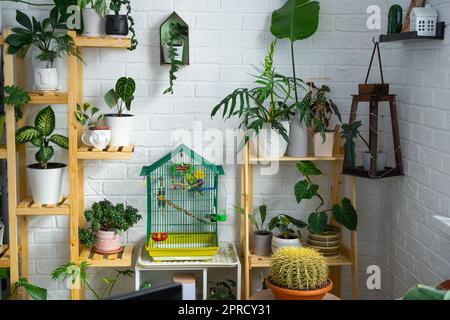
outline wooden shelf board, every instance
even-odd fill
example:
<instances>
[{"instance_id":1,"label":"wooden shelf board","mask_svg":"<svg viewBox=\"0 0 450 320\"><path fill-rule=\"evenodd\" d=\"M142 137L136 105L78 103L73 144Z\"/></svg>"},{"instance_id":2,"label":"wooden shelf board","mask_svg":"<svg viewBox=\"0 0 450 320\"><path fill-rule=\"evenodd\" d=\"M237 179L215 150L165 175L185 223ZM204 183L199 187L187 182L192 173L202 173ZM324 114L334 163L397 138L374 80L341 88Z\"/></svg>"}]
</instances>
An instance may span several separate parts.
<instances>
[{"instance_id":1,"label":"wooden shelf board","mask_svg":"<svg viewBox=\"0 0 450 320\"><path fill-rule=\"evenodd\" d=\"M78 148L77 154L77 158L84 160L130 160L133 155L135 147L136 146L132 145L121 147L114 147L110 146L102 150L98 149L94 149L94 147L90 146L83 145Z\"/></svg>"},{"instance_id":2,"label":"wooden shelf board","mask_svg":"<svg viewBox=\"0 0 450 320\"><path fill-rule=\"evenodd\" d=\"M250 161L251 163L256 162L272 162L276 161L281 162L289 162L310 161L340 161L344 160L344 155L337 155L330 157L316 157L312 155L310 156L300 158L294 157L285 156L281 158L259 158L255 156L250 155Z\"/></svg>"},{"instance_id":3,"label":"wooden shelf board","mask_svg":"<svg viewBox=\"0 0 450 320\"><path fill-rule=\"evenodd\" d=\"M390 34L380 35L379 42L393 42L397 41L418 40L443 40L444 38L445 26L445 22L439 22L437 25L437 31L436 36L432 37L426 36L427 37L417 35L417 32L406 32Z\"/></svg>"},{"instance_id":4,"label":"wooden shelf board","mask_svg":"<svg viewBox=\"0 0 450 320\"><path fill-rule=\"evenodd\" d=\"M109 48L131 48L131 38L120 38L107 36L95 37L77 36L75 39L76 46L81 47Z\"/></svg>"},{"instance_id":5,"label":"wooden shelf board","mask_svg":"<svg viewBox=\"0 0 450 320\"><path fill-rule=\"evenodd\" d=\"M79 259L81 261L87 261L90 267L131 267L132 263L132 258L134 247L134 245L129 244L125 246L123 251L119 253L113 254L98 254L91 248L84 246L81 247L81 253Z\"/></svg>"},{"instance_id":6,"label":"wooden shelf board","mask_svg":"<svg viewBox=\"0 0 450 320\"><path fill-rule=\"evenodd\" d=\"M9 268L10 266L10 257L9 246L7 245L2 245L4 246L0 246L0 268Z\"/></svg>"},{"instance_id":7,"label":"wooden shelf board","mask_svg":"<svg viewBox=\"0 0 450 320\"><path fill-rule=\"evenodd\" d=\"M29 92L29 93L31 100L29 104L37 105L46 104L67 104L68 102L68 94L64 92Z\"/></svg>"},{"instance_id":8,"label":"wooden shelf board","mask_svg":"<svg viewBox=\"0 0 450 320\"><path fill-rule=\"evenodd\" d=\"M7 152L6 145L0 145L0 159L7 159Z\"/></svg>"},{"instance_id":9,"label":"wooden shelf board","mask_svg":"<svg viewBox=\"0 0 450 320\"><path fill-rule=\"evenodd\" d=\"M55 215L70 215L69 206L69 197L63 197L63 201L57 204L42 205L34 203L31 198L26 198L20 202L16 209L16 216L32 216Z\"/></svg>"},{"instance_id":10,"label":"wooden shelf board","mask_svg":"<svg viewBox=\"0 0 450 320\"><path fill-rule=\"evenodd\" d=\"M388 167L384 170L380 172L377 172L377 177L373 177L369 175L369 172L365 170L362 166L358 166L360 167L352 168L344 167L343 172L344 175L346 175L364 178L371 179L380 179L394 177L398 176L402 176L404 175L400 170L399 168L394 168Z\"/></svg>"},{"instance_id":11,"label":"wooden shelf board","mask_svg":"<svg viewBox=\"0 0 450 320\"><path fill-rule=\"evenodd\" d=\"M339 257L331 258L326 258L327 262L329 266L350 266L353 264L349 254L349 251L344 245L341 249L341 254ZM260 256L251 254L249 258L249 268L269 268L273 259L269 256Z\"/></svg>"}]
</instances>

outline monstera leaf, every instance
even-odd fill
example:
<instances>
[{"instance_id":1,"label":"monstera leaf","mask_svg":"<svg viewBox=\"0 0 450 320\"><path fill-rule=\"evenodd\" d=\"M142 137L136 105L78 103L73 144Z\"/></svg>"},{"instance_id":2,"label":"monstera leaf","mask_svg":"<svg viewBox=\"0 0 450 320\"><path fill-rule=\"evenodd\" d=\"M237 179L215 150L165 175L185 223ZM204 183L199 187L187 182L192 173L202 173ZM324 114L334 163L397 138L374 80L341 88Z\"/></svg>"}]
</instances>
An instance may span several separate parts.
<instances>
[{"instance_id":1,"label":"monstera leaf","mask_svg":"<svg viewBox=\"0 0 450 320\"><path fill-rule=\"evenodd\" d=\"M284 6L273 12L272 17L271 33L276 37L280 39L289 39L291 43L295 42L297 40L301 40L306 39L313 35L317 31L319 23L319 17L320 5L318 1L304 0L288 0Z\"/></svg>"},{"instance_id":2,"label":"monstera leaf","mask_svg":"<svg viewBox=\"0 0 450 320\"><path fill-rule=\"evenodd\" d=\"M356 211L352 205L350 200L347 197L342 200L341 206L335 205L332 209L334 219L349 230L354 231L357 229L357 225L358 219Z\"/></svg>"}]
</instances>

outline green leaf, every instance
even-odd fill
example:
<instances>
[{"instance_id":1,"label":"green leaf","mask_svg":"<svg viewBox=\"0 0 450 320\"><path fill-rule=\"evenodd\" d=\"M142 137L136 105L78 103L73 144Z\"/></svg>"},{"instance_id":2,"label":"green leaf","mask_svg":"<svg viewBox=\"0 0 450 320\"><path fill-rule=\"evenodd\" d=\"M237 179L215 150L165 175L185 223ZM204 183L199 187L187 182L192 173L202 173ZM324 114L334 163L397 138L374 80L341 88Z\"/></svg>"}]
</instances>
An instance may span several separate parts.
<instances>
[{"instance_id":1,"label":"green leaf","mask_svg":"<svg viewBox=\"0 0 450 320\"><path fill-rule=\"evenodd\" d=\"M35 156L36 161L43 164L48 163L50 160L54 155L54 151L53 147L49 146L50 147L43 147L39 149Z\"/></svg>"},{"instance_id":2,"label":"green leaf","mask_svg":"<svg viewBox=\"0 0 450 320\"><path fill-rule=\"evenodd\" d=\"M320 212L316 213L314 212L312 213L311 213L308 219L308 229L311 233L316 234L322 234L326 229L326 227L328 223L328 217L326 213L327 212Z\"/></svg>"},{"instance_id":3,"label":"green leaf","mask_svg":"<svg viewBox=\"0 0 450 320\"><path fill-rule=\"evenodd\" d=\"M346 165L353 168L356 166L356 156L355 151L356 145L354 141L359 134L359 129L362 125L362 121L356 121L351 124L343 124L341 134L345 140L344 147L344 156Z\"/></svg>"},{"instance_id":4,"label":"green leaf","mask_svg":"<svg viewBox=\"0 0 450 320\"><path fill-rule=\"evenodd\" d=\"M69 140L67 137L57 134L55 134L50 137L49 141L53 142L55 144L64 149L69 149Z\"/></svg>"},{"instance_id":5,"label":"green leaf","mask_svg":"<svg viewBox=\"0 0 450 320\"><path fill-rule=\"evenodd\" d=\"M37 115L35 119L35 125L36 129L40 131L43 136L47 136L51 135L55 128L55 114L51 107L52 106L47 106L47 107L40 111Z\"/></svg>"},{"instance_id":6,"label":"green leaf","mask_svg":"<svg viewBox=\"0 0 450 320\"><path fill-rule=\"evenodd\" d=\"M259 209L261 220L262 225L263 225L266 219L267 213L267 206L265 205L261 205L259 208Z\"/></svg>"},{"instance_id":7,"label":"green leaf","mask_svg":"<svg viewBox=\"0 0 450 320\"><path fill-rule=\"evenodd\" d=\"M286 216L292 224L296 227L301 229L307 227L307 224L306 223L302 221L286 215Z\"/></svg>"},{"instance_id":8,"label":"green leaf","mask_svg":"<svg viewBox=\"0 0 450 320\"><path fill-rule=\"evenodd\" d=\"M339 223L351 231L355 231L357 228L358 219L356 211L352 205L350 200L347 198L342 199L342 206L337 205L333 206L332 210L334 219Z\"/></svg>"},{"instance_id":9,"label":"green leaf","mask_svg":"<svg viewBox=\"0 0 450 320\"><path fill-rule=\"evenodd\" d=\"M29 30L32 31L33 28L32 23L30 19L27 15L22 12L18 10L16 10L16 21L24 27Z\"/></svg>"},{"instance_id":10,"label":"green leaf","mask_svg":"<svg viewBox=\"0 0 450 320\"><path fill-rule=\"evenodd\" d=\"M45 289L29 283L24 281L23 286L26 291L30 296L32 298L35 300L47 300L47 290Z\"/></svg>"},{"instance_id":11,"label":"green leaf","mask_svg":"<svg viewBox=\"0 0 450 320\"><path fill-rule=\"evenodd\" d=\"M115 89L121 99L125 102L130 101L134 94L136 89L136 85L134 80L131 78L122 77L117 81Z\"/></svg>"},{"instance_id":12,"label":"green leaf","mask_svg":"<svg viewBox=\"0 0 450 320\"><path fill-rule=\"evenodd\" d=\"M295 196L298 204L299 203L305 199L311 199L318 194L317 193L319 186L315 184L310 184L307 180L303 180L298 182L295 186Z\"/></svg>"},{"instance_id":13,"label":"green leaf","mask_svg":"<svg viewBox=\"0 0 450 320\"><path fill-rule=\"evenodd\" d=\"M434 288L427 286L421 285L419 285L409 291L403 298L403 300L450 300L450 291L438 290Z\"/></svg>"},{"instance_id":14,"label":"green leaf","mask_svg":"<svg viewBox=\"0 0 450 320\"><path fill-rule=\"evenodd\" d=\"M109 108L111 108L111 109L117 106L117 104L120 98L117 92L113 89L111 89L105 94L104 99Z\"/></svg>"},{"instance_id":15,"label":"green leaf","mask_svg":"<svg viewBox=\"0 0 450 320\"><path fill-rule=\"evenodd\" d=\"M322 173L316 166L313 162L309 161L302 161L296 164L296 165L299 172L304 176L317 176L322 175Z\"/></svg>"},{"instance_id":16,"label":"green leaf","mask_svg":"<svg viewBox=\"0 0 450 320\"><path fill-rule=\"evenodd\" d=\"M35 139L40 138L42 137L41 132L36 129L30 126L26 126L21 128L16 132L16 143L19 144L24 144L22 143L30 142Z\"/></svg>"},{"instance_id":17,"label":"green leaf","mask_svg":"<svg viewBox=\"0 0 450 320\"><path fill-rule=\"evenodd\" d=\"M0 268L0 280L2 279L6 279L8 276L8 269L2 268Z\"/></svg>"},{"instance_id":18,"label":"green leaf","mask_svg":"<svg viewBox=\"0 0 450 320\"><path fill-rule=\"evenodd\" d=\"M272 17L271 33L276 37L280 39L288 39L292 42L309 38L311 36L317 31L319 23L319 17L320 5L318 1L302 0L288 0L281 8L273 12Z\"/></svg>"},{"instance_id":19,"label":"green leaf","mask_svg":"<svg viewBox=\"0 0 450 320\"><path fill-rule=\"evenodd\" d=\"M43 147L45 142L44 141L43 137L39 137L39 138L34 139L29 142L35 146L40 148Z\"/></svg>"}]
</instances>

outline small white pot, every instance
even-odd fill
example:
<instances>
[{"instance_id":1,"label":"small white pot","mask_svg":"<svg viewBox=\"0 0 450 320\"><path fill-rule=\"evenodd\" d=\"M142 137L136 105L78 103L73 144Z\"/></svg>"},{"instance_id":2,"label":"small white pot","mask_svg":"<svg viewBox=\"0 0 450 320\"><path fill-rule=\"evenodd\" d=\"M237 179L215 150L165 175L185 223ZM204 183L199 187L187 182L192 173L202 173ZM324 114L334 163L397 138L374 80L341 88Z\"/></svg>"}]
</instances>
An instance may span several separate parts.
<instances>
[{"instance_id":1,"label":"small white pot","mask_svg":"<svg viewBox=\"0 0 450 320\"><path fill-rule=\"evenodd\" d=\"M62 191L65 172L67 167L65 164L57 163L48 163L48 169L43 169L39 167L39 164L32 164L27 167L33 201L38 204L55 204L62 201Z\"/></svg>"},{"instance_id":2,"label":"small white pot","mask_svg":"<svg viewBox=\"0 0 450 320\"><path fill-rule=\"evenodd\" d=\"M84 27L83 34L86 36L97 36L104 35L105 33L105 19L94 9L90 8L86 8L82 10L83 21Z\"/></svg>"},{"instance_id":3,"label":"small white pot","mask_svg":"<svg viewBox=\"0 0 450 320\"><path fill-rule=\"evenodd\" d=\"M275 253L278 249L286 247L303 247L303 246L299 238L288 239L284 239L274 235L272 238L272 253Z\"/></svg>"},{"instance_id":4,"label":"small white pot","mask_svg":"<svg viewBox=\"0 0 450 320\"><path fill-rule=\"evenodd\" d=\"M253 146L254 153L258 155L259 158L271 158L275 159L283 157L285 154L288 146L288 142L280 135L278 130L272 129L271 124L269 123L265 123L262 129L254 141ZM286 130L288 136L289 136L290 128L288 121L280 122ZM257 146L258 150L254 150Z\"/></svg>"},{"instance_id":5,"label":"small white pot","mask_svg":"<svg viewBox=\"0 0 450 320\"><path fill-rule=\"evenodd\" d=\"M386 167L387 155L385 152L378 152L377 159L377 172L383 171ZM366 171L370 171L371 161L371 153L369 152L362 152L363 162L365 172Z\"/></svg>"},{"instance_id":6,"label":"small white pot","mask_svg":"<svg viewBox=\"0 0 450 320\"><path fill-rule=\"evenodd\" d=\"M82 141L85 145L92 146L96 149L102 150L106 148L109 144L111 140L111 131L110 127L91 127L88 132L86 132L81 136Z\"/></svg>"},{"instance_id":7,"label":"small white pot","mask_svg":"<svg viewBox=\"0 0 450 320\"><path fill-rule=\"evenodd\" d=\"M170 45L168 45L164 40L163 42L163 52L164 62L167 63L171 63L170 54L169 56ZM181 46L174 46L175 52L176 52L176 56L175 60L180 61L182 61L183 57L184 49L184 41Z\"/></svg>"},{"instance_id":8,"label":"small white pot","mask_svg":"<svg viewBox=\"0 0 450 320\"><path fill-rule=\"evenodd\" d=\"M4 224L0 222L0 248L3 244L4 239L4 235L5 225Z\"/></svg>"},{"instance_id":9,"label":"small white pot","mask_svg":"<svg viewBox=\"0 0 450 320\"><path fill-rule=\"evenodd\" d=\"M288 153L290 157L306 157L308 154L308 130L305 124L300 121L300 112L301 111L297 110L290 124L289 145Z\"/></svg>"},{"instance_id":10,"label":"small white pot","mask_svg":"<svg viewBox=\"0 0 450 320\"><path fill-rule=\"evenodd\" d=\"M331 132L326 132L326 140L324 143L321 133L316 133L313 138L314 144L314 155L317 157L332 157L333 155L334 140L335 132L333 131Z\"/></svg>"},{"instance_id":11,"label":"small white pot","mask_svg":"<svg viewBox=\"0 0 450 320\"><path fill-rule=\"evenodd\" d=\"M133 121L134 116L126 114L119 116L116 114L106 114L105 117L105 122L107 126L111 128L111 137L110 146L127 146L131 144L131 136Z\"/></svg>"},{"instance_id":12,"label":"small white pot","mask_svg":"<svg viewBox=\"0 0 450 320\"><path fill-rule=\"evenodd\" d=\"M34 82L35 90L40 91L54 91L58 90L58 78L57 69L55 68L37 68L35 71L35 78Z\"/></svg>"}]
</instances>

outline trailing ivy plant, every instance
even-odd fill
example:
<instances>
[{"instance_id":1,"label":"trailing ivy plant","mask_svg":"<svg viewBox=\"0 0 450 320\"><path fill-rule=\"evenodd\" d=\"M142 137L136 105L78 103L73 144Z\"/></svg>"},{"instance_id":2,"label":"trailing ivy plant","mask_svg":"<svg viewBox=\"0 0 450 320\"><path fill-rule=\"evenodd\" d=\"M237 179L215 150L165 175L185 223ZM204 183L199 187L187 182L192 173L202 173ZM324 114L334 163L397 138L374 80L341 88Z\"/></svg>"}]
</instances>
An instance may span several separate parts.
<instances>
[{"instance_id":1,"label":"trailing ivy plant","mask_svg":"<svg viewBox=\"0 0 450 320\"><path fill-rule=\"evenodd\" d=\"M83 126L87 125L89 128L92 127L96 127L100 121L104 118L104 114L99 112L100 110L91 103L84 103L83 105L77 104L77 110L75 111L75 115L78 122Z\"/></svg>"},{"instance_id":2,"label":"trailing ivy plant","mask_svg":"<svg viewBox=\"0 0 450 320\"><path fill-rule=\"evenodd\" d=\"M20 288L23 288L28 295L34 300L47 300L47 290L45 289L30 283L27 279L27 278L22 277L24 278L20 278L18 282L13 285L11 292L8 298L7 299L9 300L13 298L16 294ZM5 279L9 277L9 274L8 269L0 269L0 280Z\"/></svg>"},{"instance_id":3,"label":"trailing ivy plant","mask_svg":"<svg viewBox=\"0 0 450 320\"><path fill-rule=\"evenodd\" d=\"M325 202L323 198L319 193L319 186L312 181L311 176L322 176L322 172L317 168L313 162L309 161L302 161L296 164L298 170L305 178L295 185L294 193L298 204L305 200L316 198L321 202L309 216L308 221L308 229L310 233L319 235L325 232L331 222L328 217L328 213L331 213L332 219L346 228L352 231L357 230L357 222L358 220L356 211L348 198L342 199L341 204L336 204L330 209L322 209Z\"/></svg>"},{"instance_id":4,"label":"trailing ivy plant","mask_svg":"<svg viewBox=\"0 0 450 320\"><path fill-rule=\"evenodd\" d=\"M55 114L51 107L52 106L47 106L36 115L35 122L35 126L25 126L19 129L16 133L16 143L21 144L29 142L39 149L35 155L36 161L40 164L41 168L46 169L48 163L54 155L54 148L49 144L52 143L64 149L69 149L69 141L67 137L59 134L53 134L55 127Z\"/></svg>"},{"instance_id":5,"label":"trailing ivy plant","mask_svg":"<svg viewBox=\"0 0 450 320\"><path fill-rule=\"evenodd\" d=\"M170 70L169 73L169 87L164 91L164 95L168 93L172 94L174 93L173 88L174 82L177 78L175 73L179 71L179 66L183 64L182 59L184 57L178 57L177 51L174 46L182 46L188 35L188 27L179 23L170 23L169 28L169 40L166 42L169 46Z\"/></svg>"},{"instance_id":6,"label":"trailing ivy plant","mask_svg":"<svg viewBox=\"0 0 450 320\"><path fill-rule=\"evenodd\" d=\"M20 120L23 116L22 110L22 106L30 102L31 98L27 92L21 88L17 86L4 86L4 97L3 99L4 105L10 105L14 106L15 110L15 117L16 121Z\"/></svg>"},{"instance_id":7,"label":"trailing ivy plant","mask_svg":"<svg viewBox=\"0 0 450 320\"><path fill-rule=\"evenodd\" d=\"M109 200L104 200L99 202L94 203L91 210L86 210L84 214L86 219L90 224L90 227L80 230L80 240L82 244L85 244L90 247L94 246L96 239L96 231L109 231L122 232L126 231L143 218L139 213L138 209L120 203L115 205L113 205Z\"/></svg>"},{"instance_id":8,"label":"trailing ivy plant","mask_svg":"<svg viewBox=\"0 0 450 320\"><path fill-rule=\"evenodd\" d=\"M111 0L110 3L109 7L111 11L113 11L115 15L119 15L122 5L124 5L125 6L127 11L126 15L129 22L130 22L129 26L129 30L132 34L131 41L131 47L127 49L131 51L135 50L138 44L138 41L136 37L136 32L134 27L135 25L134 19L131 14L132 10L131 5L129 0Z\"/></svg>"},{"instance_id":9,"label":"trailing ivy plant","mask_svg":"<svg viewBox=\"0 0 450 320\"><path fill-rule=\"evenodd\" d=\"M104 97L105 101L109 108L113 109L116 108L117 110L117 115L121 116L125 110L131 111L131 105L134 99L134 95L136 88L136 84L133 78L122 77L116 81L115 88L108 91Z\"/></svg>"}]
</instances>

